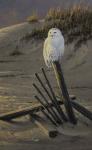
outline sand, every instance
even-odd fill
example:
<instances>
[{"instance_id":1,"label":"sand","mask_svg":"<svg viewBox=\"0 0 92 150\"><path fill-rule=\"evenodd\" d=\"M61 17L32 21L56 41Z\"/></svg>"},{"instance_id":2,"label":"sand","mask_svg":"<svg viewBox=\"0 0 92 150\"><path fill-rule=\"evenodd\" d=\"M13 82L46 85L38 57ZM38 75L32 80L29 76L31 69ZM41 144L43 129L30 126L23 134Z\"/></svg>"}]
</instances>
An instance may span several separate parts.
<instances>
[{"instance_id":1,"label":"sand","mask_svg":"<svg viewBox=\"0 0 92 150\"><path fill-rule=\"evenodd\" d=\"M59 92L55 79L53 71L46 68L45 64L43 59L42 52L43 41L30 40L29 42L23 41L19 42L25 35L31 32L34 26L26 23L17 25L6 28L0 30L0 114L10 111L22 108L25 108L36 103L34 96L36 92L32 86L32 82L36 82L34 75L37 71L42 78L42 76L40 68L43 66L47 73L49 78L52 82L52 85L57 95L59 94ZM52 139L48 138L35 124L30 121L28 116L18 119L16 124L12 124L0 121L0 150L7 150L5 149L14 150L23 150L28 149L35 150L35 149L39 150L44 149L49 150L51 149L56 150L60 149L65 150L92 150L92 122L87 119L80 114L76 113L78 117L78 125L75 127L69 124L65 124L58 128L59 134L56 138ZM74 49L74 43L67 45L64 58L63 57L62 63L65 79L67 84L69 93L71 94L75 94L77 98L77 101L83 105L91 111L92 111L92 79L91 81L92 75L92 49L91 51L92 46L92 42L90 39L87 44L83 45L76 51ZM11 53L15 50L18 45L18 50L23 54L21 55L11 56ZM37 24L34 25L37 26Z\"/></svg>"}]
</instances>

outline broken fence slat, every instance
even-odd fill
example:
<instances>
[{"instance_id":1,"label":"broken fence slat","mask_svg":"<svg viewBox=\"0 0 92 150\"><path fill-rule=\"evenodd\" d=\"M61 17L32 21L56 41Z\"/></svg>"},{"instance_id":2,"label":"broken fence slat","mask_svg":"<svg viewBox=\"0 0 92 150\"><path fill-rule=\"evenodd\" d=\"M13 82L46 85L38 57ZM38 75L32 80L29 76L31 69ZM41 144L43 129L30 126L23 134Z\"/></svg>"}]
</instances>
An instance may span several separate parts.
<instances>
[{"instance_id":1,"label":"broken fence slat","mask_svg":"<svg viewBox=\"0 0 92 150\"><path fill-rule=\"evenodd\" d=\"M56 127L57 125L51 117L43 110L41 110L44 115L45 115L47 119L49 119L52 123L52 125L53 123Z\"/></svg>"},{"instance_id":2,"label":"broken fence slat","mask_svg":"<svg viewBox=\"0 0 92 150\"><path fill-rule=\"evenodd\" d=\"M73 100L75 100L75 96L70 96L72 107L73 105L73 108L84 116L88 118L90 120L92 120L92 112L88 110L88 109L84 107L80 104L77 102ZM58 97L59 99L59 103L60 101L60 97Z\"/></svg>"},{"instance_id":3,"label":"broken fence slat","mask_svg":"<svg viewBox=\"0 0 92 150\"><path fill-rule=\"evenodd\" d=\"M36 104L30 107L28 107L24 109L20 109L16 111L11 111L7 113L1 114L0 116L0 120L9 121L16 118L21 117L26 115L35 113L36 112L40 111L44 109L41 105L42 104ZM48 103L50 104L45 106L48 107L48 108L53 106L53 104L52 103ZM64 103L62 101L58 101L58 104L61 105Z\"/></svg>"},{"instance_id":4,"label":"broken fence slat","mask_svg":"<svg viewBox=\"0 0 92 150\"><path fill-rule=\"evenodd\" d=\"M28 107L24 109L20 109L16 111L11 111L7 113L1 114L0 117L1 120L6 120L6 121L19 117L24 116L31 113L39 111L41 108L42 110L42 106L38 104L35 105L30 107Z\"/></svg>"},{"instance_id":5,"label":"broken fence slat","mask_svg":"<svg viewBox=\"0 0 92 150\"><path fill-rule=\"evenodd\" d=\"M40 78L38 74L36 72L35 75L41 85L48 96L50 100L53 104L55 109L58 110L55 108L57 108L53 100L53 99L50 94L48 90L43 83ZM52 108L54 107L51 108L55 116L59 123L60 121L62 124L62 120L59 113L59 116L54 109Z\"/></svg>"},{"instance_id":6,"label":"broken fence slat","mask_svg":"<svg viewBox=\"0 0 92 150\"><path fill-rule=\"evenodd\" d=\"M64 121L68 121L66 116L63 112L61 107L58 105L56 97L51 85L49 81L45 72L43 68L42 67L42 72L46 81L47 84L51 93L53 98L53 102L55 106L55 107L60 115Z\"/></svg>"},{"instance_id":7,"label":"broken fence slat","mask_svg":"<svg viewBox=\"0 0 92 150\"><path fill-rule=\"evenodd\" d=\"M92 112L91 112L81 105L76 102L72 101L71 100L72 105L76 110L89 119L92 120Z\"/></svg>"},{"instance_id":8,"label":"broken fence slat","mask_svg":"<svg viewBox=\"0 0 92 150\"><path fill-rule=\"evenodd\" d=\"M38 96L35 96L35 97L38 100L38 102L40 102L42 106L44 107L44 109L46 109L48 113L47 115L46 114L45 112L43 112L45 115L48 116L48 118L54 125L57 125L57 123L56 120L53 118L53 115L51 115L50 111L49 111L48 107L45 106L45 104L40 99ZM50 116L52 116L52 118ZM53 119L52 119L53 118Z\"/></svg>"},{"instance_id":9,"label":"broken fence slat","mask_svg":"<svg viewBox=\"0 0 92 150\"><path fill-rule=\"evenodd\" d=\"M36 84L33 84L34 87L41 96L46 104L48 105L49 103L47 99L42 92L38 87ZM55 115L56 114L54 114L52 109L47 108L48 113L52 116L52 117L56 122L57 119ZM42 102L44 101L40 101L41 104L44 105L46 105Z\"/></svg>"},{"instance_id":10,"label":"broken fence slat","mask_svg":"<svg viewBox=\"0 0 92 150\"><path fill-rule=\"evenodd\" d=\"M37 126L41 129L41 132L42 130L45 134L46 135L51 138L53 138L57 136L58 135L58 131L56 129L52 124L48 124L47 122L37 115L34 114L30 117L32 117L32 119Z\"/></svg>"},{"instance_id":11,"label":"broken fence slat","mask_svg":"<svg viewBox=\"0 0 92 150\"><path fill-rule=\"evenodd\" d=\"M1 114L0 116L0 120L9 121L16 118L24 116L30 114L32 114L39 111L44 110L44 108L40 105L42 104L36 104L32 106L27 108L23 109L20 110L20 109L16 111L12 111L8 113ZM72 105L74 108L75 109L83 115L89 119L92 120L92 112L91 112L77 102L74 102L74 98L73 100L71 100ZM50 102L48 106L46 104L46 107L54 107L53 106L52 102L51 104ZM63 103L60 99L60 102L58 99L58 105L62 105Z\"/></svg>"}]
</instances>

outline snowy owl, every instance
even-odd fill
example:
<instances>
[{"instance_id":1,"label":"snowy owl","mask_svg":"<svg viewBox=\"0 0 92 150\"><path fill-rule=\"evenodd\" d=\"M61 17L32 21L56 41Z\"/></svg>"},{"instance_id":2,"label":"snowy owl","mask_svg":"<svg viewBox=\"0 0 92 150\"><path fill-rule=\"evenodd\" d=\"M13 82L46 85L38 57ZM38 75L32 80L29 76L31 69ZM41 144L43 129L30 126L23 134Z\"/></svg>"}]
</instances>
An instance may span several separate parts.
<instances>
[{"instance_id":1,"label":"snowy owl","mask_svg":"<svg viewBox=\"0 0 92 150\"><path fill-rule=\"evenodd\" d=\"M63 56L64 52L64 38L61 32L58 28L51 28L48 33L48 37L45 39L43 51L43 55L45 62L46 66L51 67L51 63L55 61L60 61L62 56Z\"/></svg>"}]
</instances>

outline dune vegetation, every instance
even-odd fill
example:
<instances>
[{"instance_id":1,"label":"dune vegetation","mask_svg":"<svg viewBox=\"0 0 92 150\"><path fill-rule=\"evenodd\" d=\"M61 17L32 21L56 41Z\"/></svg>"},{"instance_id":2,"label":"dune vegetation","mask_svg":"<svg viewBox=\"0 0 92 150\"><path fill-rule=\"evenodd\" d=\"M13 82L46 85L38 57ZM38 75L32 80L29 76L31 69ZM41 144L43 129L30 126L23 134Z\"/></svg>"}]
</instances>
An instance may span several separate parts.
<instances>
[{"instance_id":1,"label":"dune vegetation","mask_svg":"<svg viewBox=\"0 0 92 150\"><path fill-rule=\"evenodd\" d=\"M39 18L38 14L36 13L38 12L33 12L32 15L27 18L27 21L30 23L38 22Z\"/></svg>"},{"instance_id":2,"label":"dune vegetation","mask_svg":"<svg viewBox=\"0 0 92 150\"><path fill-rule=\"evenodd\" d=\"M44 39L47 35L47 33L50 28L55 27L59 28L62 32L65 37L66 43L69 43L74 41L74 40L78 41L76 42L76 46L78 46L83 42L85 43L87 40L92 38L92 10L91 8L87 6L77 5L78 6L74 6L71 8L62 10L59 8L56 9L52 8L48 11L46 16L45 17L45 21L43 26L39 28L34 28L34 29L31 34L27 34L24 38L24 39L29 40L31 39L29 38Z\"/></svg>"}]
</instances>

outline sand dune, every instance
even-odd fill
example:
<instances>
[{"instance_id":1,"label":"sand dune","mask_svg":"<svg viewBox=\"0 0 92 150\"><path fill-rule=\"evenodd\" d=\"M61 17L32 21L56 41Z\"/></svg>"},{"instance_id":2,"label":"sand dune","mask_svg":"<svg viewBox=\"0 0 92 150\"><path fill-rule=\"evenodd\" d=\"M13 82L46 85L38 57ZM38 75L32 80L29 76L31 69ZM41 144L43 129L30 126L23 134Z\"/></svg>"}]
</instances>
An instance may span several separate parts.
<instances>
[{"instance_id":1,"label":"sand dune","mask_svg":"<svg viewBox=\"0 0 92 150\"><path fill-rule=\"evenodd\" d=\"M46 70L49 77L53 82L53 87L55 90L57 95L59 92L56 83L54 80L54 74L52 70L48 70L45 66L43 59L42 53L43 41L39 40L37 41L32 39L27 42L28 41L22 40L21 40L26 34L31 33L32 30L35 26L40 27L42 23L37 23L31 25L27 23L22 23L24 24L15 25L10 27L4 28L0 30L0 113L3 113L8 111L15 110L19 108L23 108L28 106L31 105L31 102L35 103L34 94L35 92L32 86L32 84L35 80L34 75L35 72L39 72L40 76L41 74L40 68L43 66ZM63 68L66 81L68 88L70 94L74 94L77 96L77 100L87 108L92 111L92 99L91 101L92 93L92 59L92 42L90 39L85 45L83 44L75 51L74 47L74 43L66 45L66 49L64 57L62 61ZM45 138L43 138L43 140L39 142L39 139L38 141L34 140L30 142L29 138L31 138L31 133L29 136L28 132L29 131L25 132L20 131L20 133L15 133L15 135L11 135L8 130L5 134L5 131L2 131L2 123L0 123L1 124L0 135L1 144L3 145L5 139L5 148L7 144L7 140L5 135L6 133L9 138L10 142L9 149L15 148L15 144L18 147L17 143L23 144L25 150L25 143L28 142L27 144L30 145L30 147L27 146L27 150L31 148L31 144L33 149L35 148L42 149L46 146L46 142L48 145L47 149L59 149L59 147L57 148L53 142ZM63 135L59 137L57 137L54 141L58 146L58 143L61 147L63 145L63 149L73 149L88 150L92 148L91 142L92 134L87 134L85 135L87 136L82 135L75 138L74 140L71 136L67 137ZM20 55L12 55L12 53L16 50L20 52ZM11 125L5 124L4 126L9 129ZM33 144L32 143L32 142L37 143L37 146ZM91 128L90 126L89 131L91 133ZM39 132L38 129L35 130L39 133ZM87 146L87 139L89 144ZM24 139L23 138L24 135L26 135ZM14 139L17 139L19 140L15 140L14 144ZM75 145L74 146L73 139L75 143ZM85 131L86 129L88 127L85 127ZM64 133L66 132L63 129ZM13 138L13 143L12 144L12 140ZM23 149L23 146L20 147ZM30 124L29 122L29 126L31 126ZM63 144L61 143L62 140ZM35 136L34 139L36 139ZM9 140L8 143L9 145ZM76 149L75 147L76 144ZM79 147L77 146L80 145Z\"/></svg>"}]
</instances>

